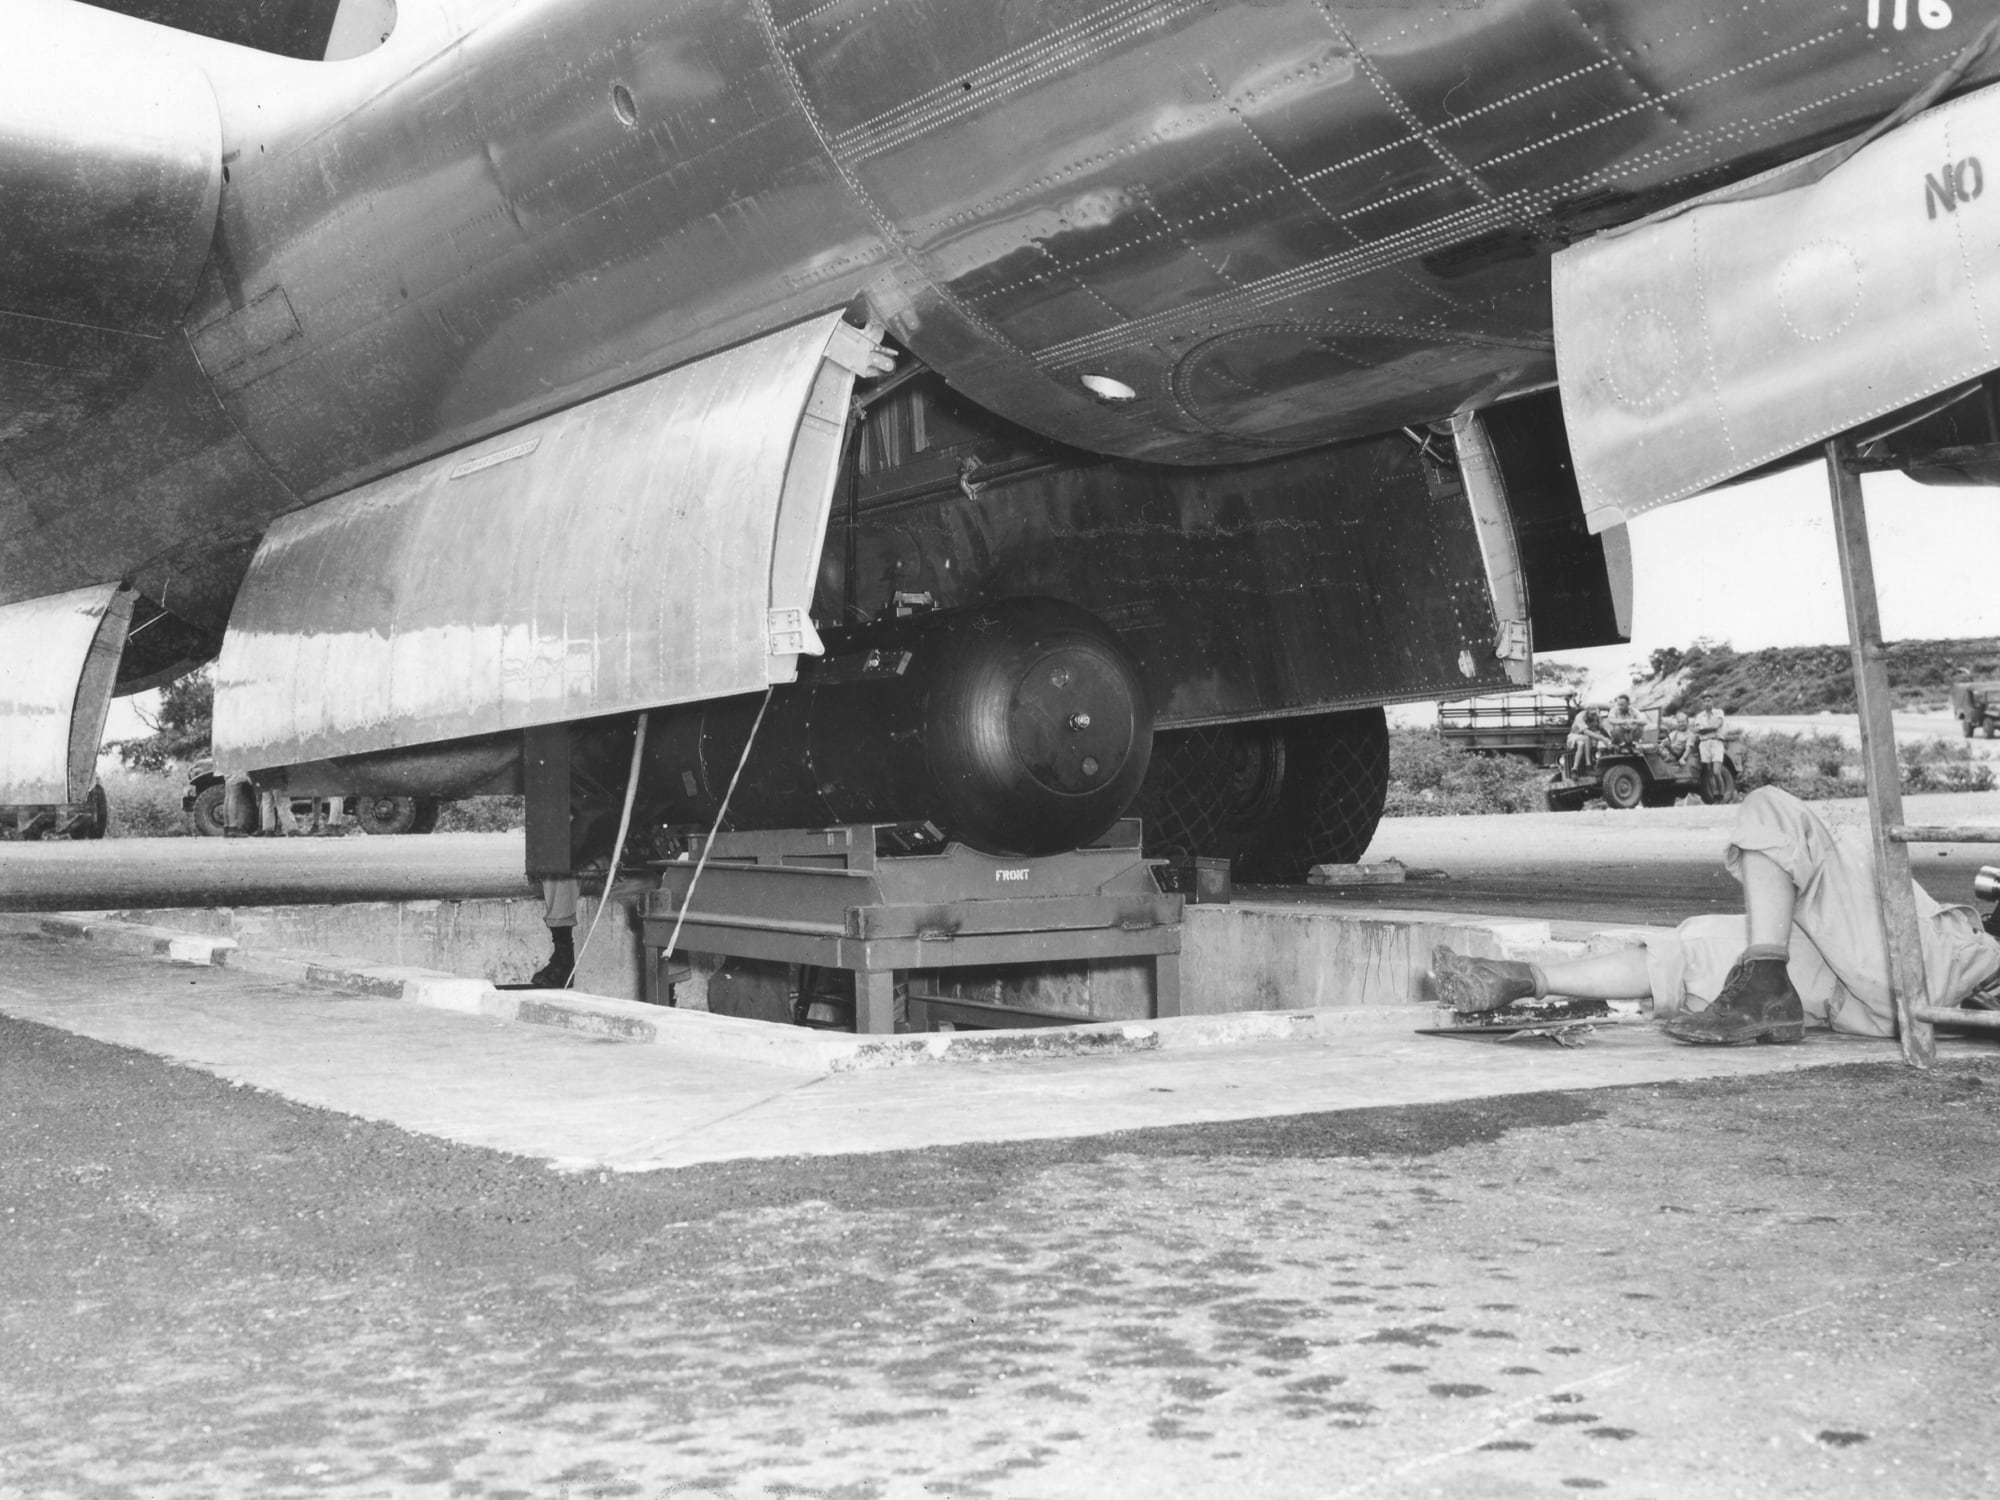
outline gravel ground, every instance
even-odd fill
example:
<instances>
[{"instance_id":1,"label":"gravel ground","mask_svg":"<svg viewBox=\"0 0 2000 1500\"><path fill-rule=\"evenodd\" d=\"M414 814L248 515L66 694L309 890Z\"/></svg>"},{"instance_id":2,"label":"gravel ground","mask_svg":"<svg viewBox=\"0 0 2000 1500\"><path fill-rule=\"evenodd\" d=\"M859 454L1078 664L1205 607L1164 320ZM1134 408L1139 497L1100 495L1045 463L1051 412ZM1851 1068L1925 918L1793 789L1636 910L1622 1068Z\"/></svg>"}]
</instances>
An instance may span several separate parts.
<instances>
[{"instance_id":1,"label":"gravel ground","mask_svg":"<svg viewBox=\"0 0 2000 1500\"><path fill-rule=\"evenodd\" d=\"M290 1103L143 1055L21 1022L0 1021L0 1497L179 1497L992 1496L1987 1496L2000 1492L1993 1166L2000 1143L2000 1063L1914 1074L1893 1066L1140 1132L1089 1140L582 1177Z\"/></svg>"}]
</instances>

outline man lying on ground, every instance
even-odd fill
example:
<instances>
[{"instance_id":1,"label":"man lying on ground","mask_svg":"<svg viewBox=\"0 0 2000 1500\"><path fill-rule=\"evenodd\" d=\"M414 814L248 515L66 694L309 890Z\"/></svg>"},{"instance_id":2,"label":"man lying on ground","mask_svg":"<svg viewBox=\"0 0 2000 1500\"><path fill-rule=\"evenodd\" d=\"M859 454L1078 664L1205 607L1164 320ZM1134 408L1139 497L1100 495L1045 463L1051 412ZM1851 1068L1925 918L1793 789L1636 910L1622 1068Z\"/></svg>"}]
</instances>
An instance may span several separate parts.
<instances>
[{"instance_id":1,"label":"man lying on ground","mask_svg":"<svg viewBox=\"0 0 2000 1500\"><path fill-rule=\"evenodd\" d=\"M1726 868L1744 886L1743 916L1696 916L1636 947L1549 966L1462 956L1445 945L1435 949L1433 974L1441 1000L1460 1013L1480 1013L1548 994L1605 1000L1650 998L1667 1032L1681 1041L1704 1044L1800 1041L1807 1019L1846 1034L1885 1038L1895 1034L1889 959L1875 891L1872 848L1863 829L1834 829L1791 794L1766 786L1745 797L1725 853ZM1932 1005L2000 1008L2000 940L1988 934L1972 906L1943 905L1914 887L1927 987Z\"/></svg>"}]
</instances>

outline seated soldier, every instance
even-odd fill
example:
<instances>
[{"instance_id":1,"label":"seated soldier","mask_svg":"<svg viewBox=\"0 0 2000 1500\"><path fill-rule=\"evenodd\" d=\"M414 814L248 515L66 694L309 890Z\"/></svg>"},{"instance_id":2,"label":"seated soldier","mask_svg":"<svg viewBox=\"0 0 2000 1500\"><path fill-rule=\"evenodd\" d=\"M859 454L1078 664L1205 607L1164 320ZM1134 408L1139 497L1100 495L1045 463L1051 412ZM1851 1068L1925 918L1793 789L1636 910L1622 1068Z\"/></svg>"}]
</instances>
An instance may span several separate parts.
<instances>
[{"instance_id":1,"label":"seated soldier","mask_svg":"<svg viewBox=\"0 0 2000 1500\"><path fill-rule=\"evenodd\" d=\"M1674 715L1669 722L1667 732L1662 736L1661 749L1667 759L1681 763L1694 752L1696 740L1689 726L1688 716L1683 713Z\"/></svg>"},{"instance_id":2,"label":"seated soldier","mask_svg":"<svg viewBox=\"0 0 2000 1500\"><path fill-rule=\"evenodd\" d=\"M1616 697L1611 711L1604 724L1605 735L1614 748L1632 749L1636 747L1645 727L1645 720L1633 711L1629 695L1621 694Z\"/></svg>"},{"instance_id":3,"label":"seated soldier","mask_svg":"<svg viewBox=\"0 0 2000 1500\"><path fill-rule=\"evenodd\" d=\"M1584 769L1594 766L1603 748L1611 743L1600 727L1598 709L1587 708L1579 711L1572 722L1566 742L1563 763L1565 770L1572 776L1580 775Z\"/></svg>"},{"instance_id":4,"label":"seated soldier","mask_svg":"<svg viewBox=\"0 0 2000 1500\"><path fill-rule=\"evenodd\" d=\"M1744 888L1744 916L1696 916L1636 947L1550 966L1466 957L1443 945L1434 950L1433 974L1441 1000L1460 1013L1478 1013L1547 994L1608 1000L1649 998L1668 1035L1698 1045L1799 1041L1807 1019L1846 1034L1887 1038L1895 1033L1888 952L1877 905L1872 852L1864 829L1833 829L1795 797L1765 786L1742 802L1724 861ZM1914 888L1929 1004L2000 1009L2000 945L1968 905L1940 905L1919 887Z\"/></svg>"}]
</instances>

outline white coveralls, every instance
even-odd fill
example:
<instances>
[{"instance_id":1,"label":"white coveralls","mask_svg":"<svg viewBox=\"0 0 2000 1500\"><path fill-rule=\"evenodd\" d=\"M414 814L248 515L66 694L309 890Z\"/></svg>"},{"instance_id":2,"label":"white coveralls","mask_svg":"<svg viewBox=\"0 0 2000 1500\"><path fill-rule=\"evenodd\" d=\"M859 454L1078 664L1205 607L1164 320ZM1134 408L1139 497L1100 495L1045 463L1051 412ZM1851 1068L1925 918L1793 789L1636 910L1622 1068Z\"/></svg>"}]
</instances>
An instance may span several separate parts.
<instances>
[{"instance_id":1,"label":"white coveralls","mask_svg":"<svg viewBox=\"0 0 2000 1500\"><path fill-rule=\"evenodd\" d=\"M578 880L573 876L545 877L542 881L545 925L550 928L564 927L573 928L577 925L577 908L579 893Z\"/></svg>"},{"instance_id":2,"label":"white coveralls","mask_svg":"<svg viewBox=\"0 0 2000 1500\"><path fill-rule=\"evenodd\" d=\"M1788 967L1808 1019L1845 1033L1874 1037L1895 1035L1889 961L1874 882L1873 855L1865 829L1834 829L1791 794L1767 786L1751 793L1743 802L1724 857L1730 873L1740 879L1741 852L1753 849L1774 858L1790 875L1797 890ZM1746 917L1713 915L1689 918L1672 933L1648 939L1648 967L1657 1018L1705 1009L1717 995L1728 972L1749 942ZM1972 906L1941 905L1919 887L1914 890L1930 1004L1955 1007L2000 975L2000 941L1986 934Z\"/></svg>"}]
</instances>

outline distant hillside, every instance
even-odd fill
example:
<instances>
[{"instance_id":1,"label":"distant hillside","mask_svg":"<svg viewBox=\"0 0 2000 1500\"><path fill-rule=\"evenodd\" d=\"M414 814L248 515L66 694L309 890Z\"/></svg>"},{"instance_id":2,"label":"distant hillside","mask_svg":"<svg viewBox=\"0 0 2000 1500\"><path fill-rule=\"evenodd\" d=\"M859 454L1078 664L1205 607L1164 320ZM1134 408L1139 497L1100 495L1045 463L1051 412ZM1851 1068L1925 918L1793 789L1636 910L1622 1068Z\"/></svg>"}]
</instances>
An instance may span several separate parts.
<instances>
[{"instance_id":1,"label":"distant hillside","mask_svg":"<svg viewBox=\"0 0 2000 1500\"><path fill-rule=\"evenodd\" d=\"M1652 676L1634 685L1635 702L1671 712L1695 712L1704 693L1713 692L1725 713L1753 715L1856 711L1848 649L1844 645L1765 649L1740 653L1726 644L1656 650L1651 657ZM1970 680L2000 679L2000 638L1891 642L1886 649L1890 684L1897 707L1942 706L1953 683Z\"/></svg>"}]
</instances>

